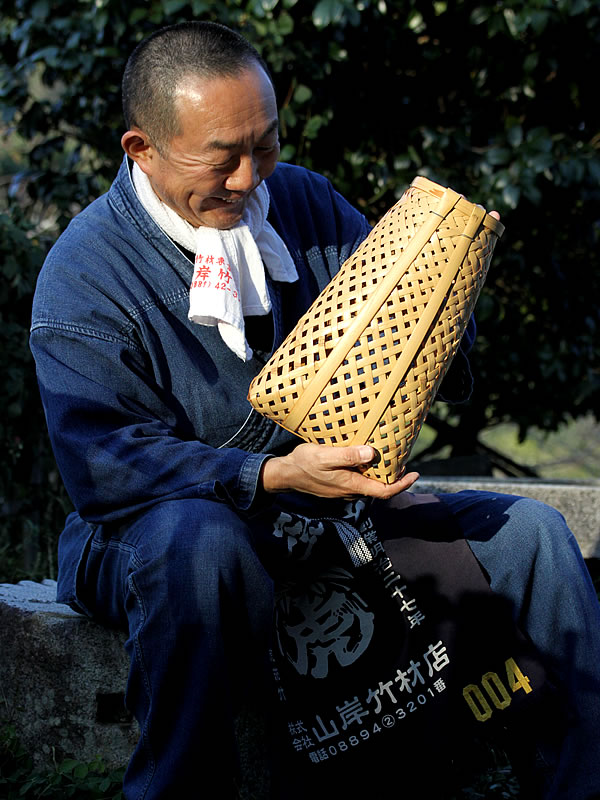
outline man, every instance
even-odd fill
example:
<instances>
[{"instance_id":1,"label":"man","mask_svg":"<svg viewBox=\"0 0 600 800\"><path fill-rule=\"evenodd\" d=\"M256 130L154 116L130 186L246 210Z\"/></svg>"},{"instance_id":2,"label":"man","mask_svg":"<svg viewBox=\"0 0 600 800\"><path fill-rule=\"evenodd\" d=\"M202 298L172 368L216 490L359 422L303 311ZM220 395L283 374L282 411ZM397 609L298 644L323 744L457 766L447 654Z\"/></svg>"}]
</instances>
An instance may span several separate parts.
<instances>
[{"instance_id":1,"label":"man","mask_svg":"<svg viewBox=\"0 0 600 800\"><path fill-rule=\"evenodd\" d=\"M138 47L128 62L123 83L125 159L111 190L75 218L52 250L41 273L34 303L31 339L48 426L58 465L76 510L68 519L59 543L59 599L103 623L125 627L131 666L126 700L140 723L141 737L125 776L126 800L202 797L207 786L218 786L209 796L227 797L235 758L233 720L241 700L261 683L270 641L274 577L301 568L286 561L293 542L272 525L285 513L307 525L312 517L324 521L310 530L325 531L302 567L350 558L336 531L348 499L369 498L401 523L415 475L410 473L389 487L367 478L360 471L375 457L371 447L330 448L303 443L249 409L246 396L249 383L321 289L368 233L368 223L321 176L277 162L279 150L276 102L268 71L253 47L223 26L192 22L159 31ZM515 617L560 678L574 717L559 754L551 761L546 797L585 800L600 791L598 745L594 724L598 719L599 614L596 599L572 535L556 512L527 500L470 492L440 499L489 577L492 589L511 602ZM448 399L460 399L469 378L465 354L460 353L442 390ZM357 542L361 532L346 519L344 530Z\"/></svg>"}]
</instances>

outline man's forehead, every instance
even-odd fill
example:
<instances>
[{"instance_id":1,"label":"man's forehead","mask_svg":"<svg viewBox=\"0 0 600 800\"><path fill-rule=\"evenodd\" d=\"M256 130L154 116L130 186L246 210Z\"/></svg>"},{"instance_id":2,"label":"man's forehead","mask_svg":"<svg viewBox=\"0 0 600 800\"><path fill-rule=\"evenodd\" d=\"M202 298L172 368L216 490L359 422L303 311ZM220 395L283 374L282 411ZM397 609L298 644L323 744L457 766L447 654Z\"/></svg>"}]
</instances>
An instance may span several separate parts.
<instances>
[{"instance_id":1,"label":"man's forehead","mask_svg":"<svg viewBox=\"0 0 600 800\"><path fill-rule=\"evenodd\" d=\"M252 138L256 140L267 138L278 130L279 124L275 96L270 80L260 65L246 69L238 75L209 78L191 75L180 82L176 94L176 108L183 129L189 132L192 127L197 131L202 128L207 137L205 144L209 149L222 150L239 145L238 127L241 133L249 121L252 125Z\"/></svg>"}]
</instances>

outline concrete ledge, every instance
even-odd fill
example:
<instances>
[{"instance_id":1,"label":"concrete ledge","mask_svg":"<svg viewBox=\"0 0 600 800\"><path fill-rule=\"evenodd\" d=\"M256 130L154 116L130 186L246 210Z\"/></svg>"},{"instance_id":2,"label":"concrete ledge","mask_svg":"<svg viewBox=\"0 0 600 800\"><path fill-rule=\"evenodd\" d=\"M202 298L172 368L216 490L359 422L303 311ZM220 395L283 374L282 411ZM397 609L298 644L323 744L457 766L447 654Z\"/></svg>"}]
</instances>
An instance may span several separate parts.
<instances>
[{"instance_id":1,"label":"concrete ledge","mask_svg":"<svg viewBox=\"0 0 600 800\"><path fill-rule=\"evenodd\" d=\"M553 507L562 513L575 536L585 559L600 558L600 481L562 482L525 478L519 479L451 477L422 476L414 490L421 493L450 493L465 490L480 490L519 495L535 499Z\"/></svg>"},{"instance_id":2,"label":"concrete ledge","mask_svg":"<svg viewBox=\"0 0 600 800\"><path fill-rule=\"evenodd\" d=\"M124 709L123 694L128 672L128 660L123 647L126 635L99 626L56 601L56 584L53 580L39 583L24 581L16 585L0 584L0 687L5 703L2 715L14 725L23 744L32 755L37 766L51 762L53 750L89 762L99 754L108 766L123 766L125 754L131 752L138 737L138 726Z\"/></svg>"}]
</instances>

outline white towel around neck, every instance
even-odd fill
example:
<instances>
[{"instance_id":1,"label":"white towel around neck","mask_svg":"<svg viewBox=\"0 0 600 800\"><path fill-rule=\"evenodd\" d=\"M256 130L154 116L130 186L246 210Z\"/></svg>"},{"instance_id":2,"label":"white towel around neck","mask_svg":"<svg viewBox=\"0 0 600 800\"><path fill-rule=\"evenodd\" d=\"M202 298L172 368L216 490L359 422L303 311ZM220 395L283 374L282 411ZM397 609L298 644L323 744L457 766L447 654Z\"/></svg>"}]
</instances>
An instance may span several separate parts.
<instances>
[{"instance_id":1,"label":"white towel around neck","mask_svg":"<svg viewBox=\"0 0 600 800\"><path fill-rule=\"evenodd\" d=\"M262 182L250 195L241 221L231 229L223 230L202 226L196 228L177 214L156 195L146 174L134 163L132 173L133 183L141 203L159 227L171 238L195 255L194 273L190 288L190 304L188 318L195 323L210 326L216 325L224 342L243 362L252 358L252 351L245 338L244 316L265 315L272 309L265 277L265 265L272 280L291 283L299 279L294 263L284 242L267 220L270 198L266 185Z\"/></svg>"}]
</instances>

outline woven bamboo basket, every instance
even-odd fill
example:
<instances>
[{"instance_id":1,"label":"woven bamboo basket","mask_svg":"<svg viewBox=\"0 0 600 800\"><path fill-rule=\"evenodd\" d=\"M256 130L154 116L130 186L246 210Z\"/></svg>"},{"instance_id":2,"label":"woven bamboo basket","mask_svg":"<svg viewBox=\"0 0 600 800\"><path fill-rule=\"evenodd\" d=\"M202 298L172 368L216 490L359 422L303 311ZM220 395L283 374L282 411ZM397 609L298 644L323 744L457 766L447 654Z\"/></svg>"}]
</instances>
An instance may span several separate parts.
<instances>
[{"instance_id":1,"label":"woven bamboo basket","mask_svg":"<svg viewBox=\"0 0 600 800\"><path fill-rule=\"evenodd\" d=\"M505 227L483 209L452 190L418 176L400 200L389 210L310 307L250 386L248 398L254 409L310 442L339 446L370 443L377 451L380 459L364 474L388 484L400 477L441 382L457 350L484 281L496 241Z\"/></svg>"}]
</instances>

